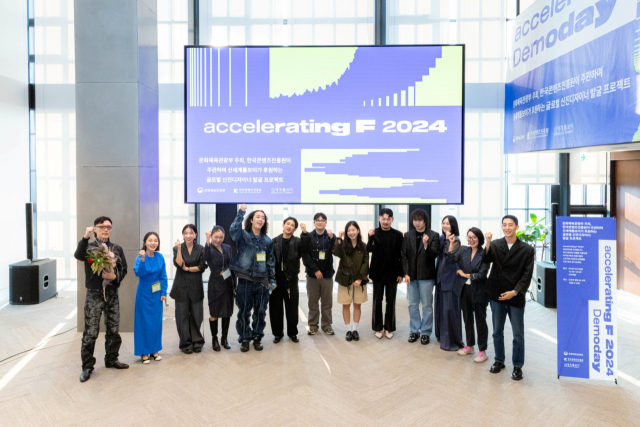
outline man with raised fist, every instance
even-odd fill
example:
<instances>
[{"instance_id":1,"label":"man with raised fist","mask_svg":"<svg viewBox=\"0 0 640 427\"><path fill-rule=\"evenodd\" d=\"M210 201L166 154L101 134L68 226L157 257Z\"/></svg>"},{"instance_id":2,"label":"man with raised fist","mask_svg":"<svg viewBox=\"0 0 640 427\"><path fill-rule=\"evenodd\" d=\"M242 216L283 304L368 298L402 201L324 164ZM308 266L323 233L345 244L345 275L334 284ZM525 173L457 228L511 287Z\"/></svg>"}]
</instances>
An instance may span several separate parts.
<instances>
[{"instance_id":1,"label":"man with raised fist","mask_svg":"<svg viewBox=\"0 0 640 427\"><path fill-rule=\"evenodd\" d=\"M74 257L79 261L84 263L85 277L85 285L87 291L84 309L85 328L83 334L81 347L82 371L79 382L85 382L89 380L97 359L93 355L96 341L98 337L101 314L104 312L105 320L105 364L106 368L126 369L130 366L118 361L119 351L122 341L119 331L120 312L119 305L118 289L127 272L127 265L123 249L109 240L112 230L112 220L104 215L94 220L94 226L87 227L83 237L79 242ZM102 270L101 274L94 273L91 266L94 261L90 252L104 244L116 259L114 271ZM93 235L94 241L88 242Z\"/></svg>"},{"instance_id":2,"label":"man with raised fist","mask_svg":"<svg viewBox=\"0 0 640 427\"><path fill-rule=\"evenodd\" d=\"M535 252L534 248L518 239L516 233L519 227L517 216L507 215L502 218L502 230L505 237L492 241L492 233L485 233L485 253L482 262L488 264L493 263L489 276L485 286L485 291L490 300L493 325L493 338L495 354L495 362L490 369L491 373L499 373L505 366L504 325L508 314L512 328L513 336L512 362L514 367L511 379L518 381L523 378L522 370L525 352L524 331L525 294L529 287L532 277L535 258Z\"/></svg>"}]
</instances>

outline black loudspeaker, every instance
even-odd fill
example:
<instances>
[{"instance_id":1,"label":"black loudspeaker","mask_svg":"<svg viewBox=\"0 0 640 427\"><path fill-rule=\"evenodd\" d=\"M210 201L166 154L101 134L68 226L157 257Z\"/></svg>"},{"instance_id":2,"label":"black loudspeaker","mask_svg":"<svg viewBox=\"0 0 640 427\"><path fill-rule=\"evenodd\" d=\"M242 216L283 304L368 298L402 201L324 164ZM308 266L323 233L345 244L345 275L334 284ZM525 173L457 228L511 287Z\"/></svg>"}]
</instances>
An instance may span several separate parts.
<instances>
[{"instance_id":1,"label":"black loudspeaker","mask_svg":"<svg viewBox=\"0 0 640 427\"><path fill-rule=\"evenodd\" d=\"M9 265L10 283L10 293L9 300L12 305L21 305L38 304L51 298L57 295L56 270L56 261L47 259L32 261L28 260Z\"/></svg>"},{"instance_id":2,"label":"black loudspeaker","mask_svg":"<svg viewBox=\"0 0 640 427\"><path fill-rule=\"evenodd\" d=\"M554 264L547 262L535 262L534 267L534 274L533 279L536 285L536 289L535 292L536 296L535 300L546 308L557 308L556 277L556 267Z\"/></svg>"}]
</instances>

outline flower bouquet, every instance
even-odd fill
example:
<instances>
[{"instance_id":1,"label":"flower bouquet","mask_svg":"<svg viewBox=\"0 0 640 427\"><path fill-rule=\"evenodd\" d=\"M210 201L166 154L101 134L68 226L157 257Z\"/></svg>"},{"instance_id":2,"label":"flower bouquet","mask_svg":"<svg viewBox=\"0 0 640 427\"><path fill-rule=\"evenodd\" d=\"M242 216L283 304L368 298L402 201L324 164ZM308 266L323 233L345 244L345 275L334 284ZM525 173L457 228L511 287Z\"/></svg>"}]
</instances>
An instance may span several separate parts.
<instances>
[{"instance_id":1,"label":"flower bouquet","mask_svg":"<svg viewBox=\"0 0 640 427\"><path fill-rule=\"evenodd\" d=\"M102 275L103 272L111 273L116 271L116 266L119 261L119 257L113 252L109 248L107 244L96 241L94 246L89 249L85 257L90 266L94 274ZM103 294L106 301L106 287L112 282L107 279L103 279Z\"/></svg>"}]
</instances>

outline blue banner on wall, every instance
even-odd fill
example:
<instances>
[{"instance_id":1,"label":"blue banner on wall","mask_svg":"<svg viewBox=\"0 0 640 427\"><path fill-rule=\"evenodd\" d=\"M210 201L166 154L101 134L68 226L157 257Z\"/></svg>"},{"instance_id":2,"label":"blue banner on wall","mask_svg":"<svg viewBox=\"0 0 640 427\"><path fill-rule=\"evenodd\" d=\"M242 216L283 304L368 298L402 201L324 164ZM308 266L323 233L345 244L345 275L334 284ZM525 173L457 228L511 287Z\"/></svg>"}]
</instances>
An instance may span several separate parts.
<instances>
[{"instance_id":1,"label":"blue banner on wall","mask_svg":"<svg viewBox=\"0 0 640 427\"><path fill-rule=\"evenodd\" d=\"M616 260L616 220L612 218L598 218L558 217L556 242L557 250L557 297L558 375L564 376L614 381L617 376L617 356L618 352L616 306L617 273Z\"/></svg>"},{"instance_id":2,"label":"blue banner on wall","mask_svg":"<svg viewBox=\"0 0 640 427\"><path fill-rule=\"evenodd\" d=\"M505 154L621 143L640 141L640 112L638 102L638 80L640 76L639 41L640 4L635 0L539 0L513 21L509 42L509 60L505 98Z\"/></svg>"}]
</instances>

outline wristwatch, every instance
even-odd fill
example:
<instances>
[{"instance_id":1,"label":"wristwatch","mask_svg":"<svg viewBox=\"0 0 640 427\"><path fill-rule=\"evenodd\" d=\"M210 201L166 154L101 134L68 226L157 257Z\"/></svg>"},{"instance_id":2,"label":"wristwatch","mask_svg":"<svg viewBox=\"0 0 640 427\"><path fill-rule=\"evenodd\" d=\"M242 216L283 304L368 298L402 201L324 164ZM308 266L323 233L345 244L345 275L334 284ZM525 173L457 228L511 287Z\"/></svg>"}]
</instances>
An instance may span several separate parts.
<instances>
[{"instance_id":1,"label":"wristwatch","mask_svg":"<svg viewBox=\"0 0 640 427\"><path fill-rule=\"evenodd\" d=\"M514 292L514 297L518 295L518 292L516 290L512 290L513 294Z\"/></svg>"}]
</instances>

